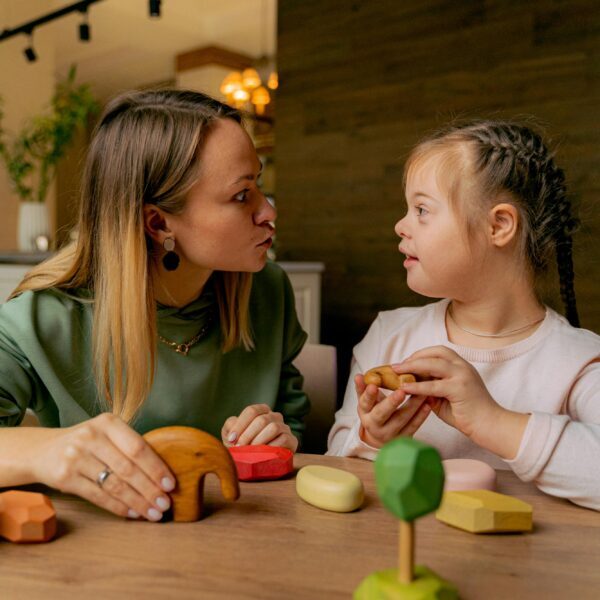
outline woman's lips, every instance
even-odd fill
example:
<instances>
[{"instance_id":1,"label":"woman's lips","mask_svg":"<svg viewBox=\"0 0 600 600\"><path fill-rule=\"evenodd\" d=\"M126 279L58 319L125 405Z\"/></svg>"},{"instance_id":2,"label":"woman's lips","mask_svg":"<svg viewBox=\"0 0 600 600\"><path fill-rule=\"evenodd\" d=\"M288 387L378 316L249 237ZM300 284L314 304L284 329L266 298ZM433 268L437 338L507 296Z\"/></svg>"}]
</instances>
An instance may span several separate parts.
<instances>
[{"instance_id":1,"label":"woman's lips","mask_svg":"<svg viewBox=\"0 0 600 600\"><path fill-rule=\"evenodd\" d=\"M267 248L267 249L271 247L273 242L272 237L269 237L263 242L257 245L257 247L263 248Z\"/></svg>"}]
</instances>

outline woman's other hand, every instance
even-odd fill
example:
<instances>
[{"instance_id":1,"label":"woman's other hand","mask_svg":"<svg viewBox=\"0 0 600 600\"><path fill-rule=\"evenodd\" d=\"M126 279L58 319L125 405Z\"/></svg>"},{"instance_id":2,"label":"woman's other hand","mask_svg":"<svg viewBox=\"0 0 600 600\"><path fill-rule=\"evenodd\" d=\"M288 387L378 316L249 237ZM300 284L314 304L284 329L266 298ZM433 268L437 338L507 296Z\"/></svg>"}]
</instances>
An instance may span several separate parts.
<instances>
[{"instance_id":1,"label":"woman's other hand","mask_svg":"<svg viewBox=\"0 0 600 600\"><path fill-rule=\"evenodd\" d=\"M222 441L227 445L259 445L263 444L288 448L294 453L298 446L298 441L291 431L290 427L285 422L281 413L273 412L267 404L256 404L246 407L237 417L233 416L226 420L221 431Z\"/></svg>"},{"instance_id":2,"label":"woman's other hand","mask_svg":"<svg viewBox=\"0 0 600 600\"><path fill-rule=\"evenodd\" d=\"M143 438L118 417L107 412L85 422L69 428L44 430L32 467L35 480L64 492L75 494L111 512L124 517L137 518L141 517L153 521L160 520L164 511L170 507L170 499L166 493L175 488L175 478L168 468Z\"/></svg>"}]
</instances>

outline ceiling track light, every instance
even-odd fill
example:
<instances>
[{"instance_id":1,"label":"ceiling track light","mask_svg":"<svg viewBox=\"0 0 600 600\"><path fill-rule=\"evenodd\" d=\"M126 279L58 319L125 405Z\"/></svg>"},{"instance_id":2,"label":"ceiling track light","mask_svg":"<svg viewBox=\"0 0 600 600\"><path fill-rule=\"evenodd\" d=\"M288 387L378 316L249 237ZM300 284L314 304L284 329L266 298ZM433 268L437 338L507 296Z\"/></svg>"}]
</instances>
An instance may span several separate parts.
<instances>
[{"instance_id":1,"label":"ceiling track light","mask_svg":"<svg viewBox=\"0 0 600 600\"><path fill-rule=\"evenodd\" d=\"M29 44L23 51L24 55L29 63L37 61L37 55L33 47L33 30L27 33L29 34Z\"/></svg>"},{"instance_id":2,"label":"ceiling track light","mask_svg":"<svg viewBox=\"0 0 600 600\"><path fill-rule=\"evenodd\" d=\"M23 51L26 58L28 62L35 62L37 59L37 55L33 47L32 46L28 46Z\"/></svg>"},{"instance_id":3,"label":"ceiling track light","mask_svg":"<svg viewBox=\"0 0 600 600\"><path fill-rule=\"evenodd\" d=\"M29 62L35 62L38 57L33 47L32 36L34 30L43 25L74 12L79 12L83 14L83 21L79 26L79 40L86 42L91 39L91 28L88 21L88 10L89 6L103 0L81 0L46 14L42 16L12 28L6 28L0 31L0 42L4 41L18 35L25 34L30 37L29 45L22 51ZM160 13L160 0L157 7Z\"/></svg>"},{"instance_id":4,"label":"ceiling track light","mask_svg":"<svg viewBox=\"0 0 600 600\"><path fill-rule=\"evenodd\" d=\"M161 16L161 0L149 0L149 11L150 17L152 17L156 18Z\"/></svg>"},{"instance_id":5,"label":"ceiling track light","mask_svg":"<svg viewBox=\"0 0 600 600\"><path fill-rule=\"evenodd\" d=\"M91 29L89 24L88 15L87 5L83 11L83 22L79 24L79 40L83 42L89 42L91 38Z\"/></svg>"}]
</instances>

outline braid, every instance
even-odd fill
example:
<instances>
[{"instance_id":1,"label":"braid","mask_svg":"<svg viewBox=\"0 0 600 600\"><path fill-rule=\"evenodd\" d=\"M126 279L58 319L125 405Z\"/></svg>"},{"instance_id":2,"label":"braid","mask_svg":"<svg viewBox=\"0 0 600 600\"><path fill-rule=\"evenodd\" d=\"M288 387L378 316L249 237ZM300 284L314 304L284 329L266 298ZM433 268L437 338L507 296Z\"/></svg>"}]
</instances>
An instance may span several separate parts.
<instances>
[{"instance_id":1,"label":"braid","mask_svg":"<svg viewBox=\"0 0 600 600\"><path fill-rule=\"evenodd\" d=\"M574 285L574 273L572 253L572 235L578 225L578 220L571 215L571 204L566 192L564 171L558 167L540 135L529 128L512 122L492 121L476 121L464 125L454 126L438 133L433 139L443 143L445 140L471 143L475 148L474 169L483 183L484 190L493 194L504 191L511 194L521 212L523 223L524 250L534 273L539 274L547 268L549 258L554 250L557 262L561 296L568 321L575 327L579 326Z\"/></svg>"},{"instance_id":2,"label":"braid","mask_svg":"<svg viewBox=\"0 0 600 600\"><path fill-rule=\"evenodd\" d=\"M555 244L561 297L565 306L567 319L575 328L580 326L574 287L574 273L572 253L572 234L578 226L578 221L571 214L571 203L566 194L563 170L556 168L561 182L559 193L557 193L557 215L558 225L555 236Z\"/></svg>"}]
</instances>

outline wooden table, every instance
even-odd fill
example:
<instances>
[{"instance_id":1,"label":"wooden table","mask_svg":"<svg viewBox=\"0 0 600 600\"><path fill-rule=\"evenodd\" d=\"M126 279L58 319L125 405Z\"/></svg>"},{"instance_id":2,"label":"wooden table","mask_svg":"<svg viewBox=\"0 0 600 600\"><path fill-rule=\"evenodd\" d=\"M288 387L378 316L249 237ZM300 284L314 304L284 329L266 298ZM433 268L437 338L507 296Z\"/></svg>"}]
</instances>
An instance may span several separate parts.
<instances>
[{"instance_id":1,"label":"wooden table","mask_svg":"<svg viewBox=\"0 0 600 600\"><path fill-rule=\"evenodd\" d=\"M0 540L0 599L103 598L302 599L351 598L352 591L368 573L397 565L398 522L379 502L375 488L372 462L312 455L296 455L295 467L319 463L354 471L365 483L366 499L363 509L348 515L322 511L305 503L296 496L294 478L279 481L241 484L241 498L231 505L221 498L216 477L208 476L205 494L207 516L197 523L155 523L122 520L77 498L50 491L60 521L57 539L47 544L16 545ZM532 534L474 535L443 525L431 515L418 520L416 562L427 566L456 584L463 599L580 599L600 597L600 514L542 494L532 485L520 482L512 473L499 472L499 491L515 495L533 505L535 530Z\"/></svg>"}]
</instances>

